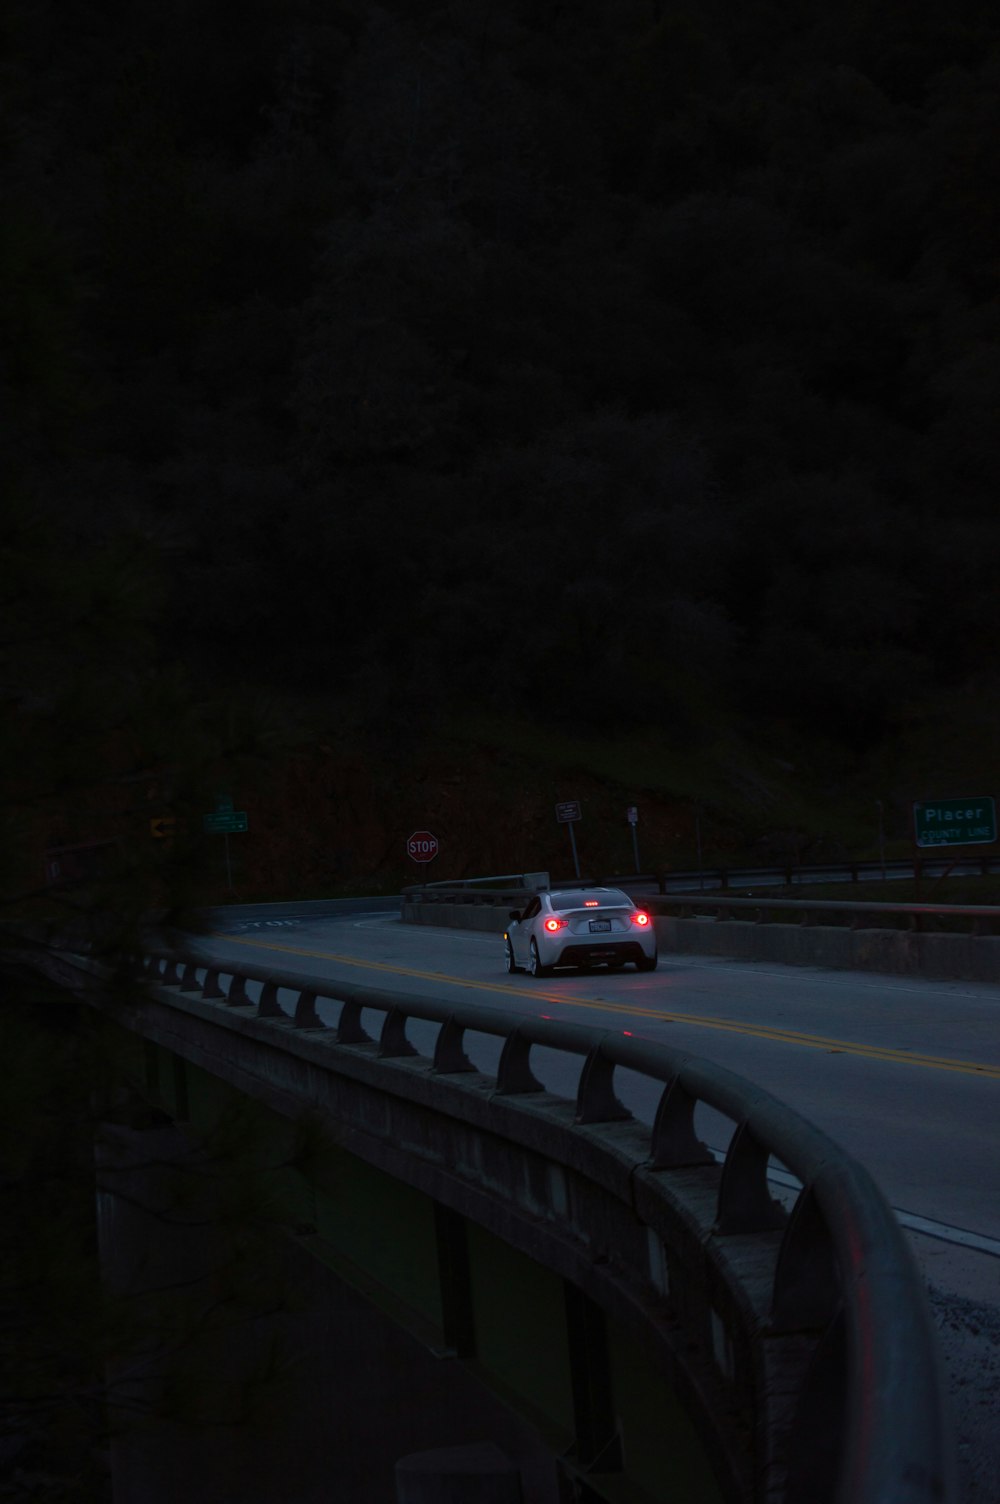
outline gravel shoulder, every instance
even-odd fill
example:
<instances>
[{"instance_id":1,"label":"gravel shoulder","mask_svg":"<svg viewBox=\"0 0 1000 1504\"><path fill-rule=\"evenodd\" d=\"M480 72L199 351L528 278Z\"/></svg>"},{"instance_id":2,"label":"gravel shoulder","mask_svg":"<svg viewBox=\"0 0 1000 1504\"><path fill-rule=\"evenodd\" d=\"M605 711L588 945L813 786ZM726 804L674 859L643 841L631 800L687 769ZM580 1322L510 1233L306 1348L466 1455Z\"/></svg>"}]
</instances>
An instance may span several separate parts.
<instances>
[{"instance_id":1,"label":"gravel shoulder","mask_svg":"<svg viewBox=\"0 0 1000 1504\"><path fill-rule=\"evenodd\" d=\"M911 1246L927 1282L928 1299L939 1335L954 1423L963 1504L1000 1504L1000 1259L962 1249L918 1234L910 1234Z\"/></svg>"}]
</instances>

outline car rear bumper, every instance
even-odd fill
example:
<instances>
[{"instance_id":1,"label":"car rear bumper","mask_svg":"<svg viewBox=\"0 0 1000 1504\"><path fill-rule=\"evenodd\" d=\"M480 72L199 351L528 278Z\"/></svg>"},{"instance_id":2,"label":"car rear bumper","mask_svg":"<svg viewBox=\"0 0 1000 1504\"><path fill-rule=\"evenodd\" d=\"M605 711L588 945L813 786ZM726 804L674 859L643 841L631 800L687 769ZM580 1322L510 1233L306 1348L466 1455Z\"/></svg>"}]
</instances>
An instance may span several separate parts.
<instances>
[{"instance_id":1,"label":"car rear bumper","mask_svg":"<svg viewBox=\"0 0 1000 1504\"><path fill-rule=\"evenodd\" d=\"M599 941L596 937L591 941L576 941L563 947L551 964L564 966L577 965L591 965L603 962L623 963L652 958L656 953L654 946L647 948L635 940L612 941L608 940Z\"/></svg>"}]
</instances>

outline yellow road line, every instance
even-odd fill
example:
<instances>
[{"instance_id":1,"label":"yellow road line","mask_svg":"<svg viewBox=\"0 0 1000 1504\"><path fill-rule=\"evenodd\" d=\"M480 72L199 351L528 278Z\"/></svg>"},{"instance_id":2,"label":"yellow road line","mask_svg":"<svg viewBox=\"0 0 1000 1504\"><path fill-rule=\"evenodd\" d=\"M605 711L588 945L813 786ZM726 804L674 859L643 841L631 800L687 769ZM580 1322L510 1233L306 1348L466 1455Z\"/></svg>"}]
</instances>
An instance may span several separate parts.
<instances>
[{"instance_id":1,"label":"yellow road line","mask_svg":"<svg viewBox=\"0 0 1000 1504\"><path fill-rule=\"evenodd\" d=\"M212 937L227 942L317 959L480 991L491 991L518 998L521 1002L535 999L575 1008L627 1014L634 1019L685 1024L831 1052L837 1052L882 1061L975 1075L983 1078L1000 1080L1000 1065L978 1064L794 1031L673 1011L655 1010L618 1002L584 999L562 993L533 989L529 995L517 985L483 982L335 953L220 933Z\"/></svg>"}]
</instances>

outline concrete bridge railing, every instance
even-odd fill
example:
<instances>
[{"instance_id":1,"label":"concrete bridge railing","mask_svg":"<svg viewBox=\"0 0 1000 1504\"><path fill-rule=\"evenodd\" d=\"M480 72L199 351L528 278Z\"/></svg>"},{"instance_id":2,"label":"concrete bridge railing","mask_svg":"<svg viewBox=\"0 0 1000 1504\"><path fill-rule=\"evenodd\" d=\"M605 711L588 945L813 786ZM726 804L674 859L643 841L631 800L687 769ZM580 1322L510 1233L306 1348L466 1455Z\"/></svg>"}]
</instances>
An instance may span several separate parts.
<instances>
[{"instance_id":1,"label":"concrete bridge railing","mask_svg":"<svg viewBox=\"0 0 1000 1504\"><path fill-rule=\"evenodd\" d=\"M297 1095L348 1123L351 1149L413 1180L464 1217L493 1222L504 1238L579 1283L590 1297L621 1312L675 1379L713 1448L728 1498L775 1504L950 1504L957 1499L951 1438L936 1338L920 1277L893 1213L867 1172L815 1126L766 1092L709 1061L614 1033L484 1007L456 1005L269 967L210 961L192 953L153 952L136 959L147 1001L123 1021L286 1109ZM546 1092L533 1071L533 1052L541 1048L580 1063L575 1103ZM636 1073L660 1093L653 1125L638 1123L619 1100L616 1072ZM721 1167L695 1132L695 1110L701 1103L726 1116L734 1130ZM799 1178L802 1188L789 1212L771 1198L766 1174L773 1158ZM495 1075L483 1075L468 1059L468 1039L477 1033L503 1041ZM434 1026L432 1050L419 1052L406 1031L415 1022ZM316 1009L320 999L339 1005L335 1024L325 1028Z\"/></svg>"}]
</instances>

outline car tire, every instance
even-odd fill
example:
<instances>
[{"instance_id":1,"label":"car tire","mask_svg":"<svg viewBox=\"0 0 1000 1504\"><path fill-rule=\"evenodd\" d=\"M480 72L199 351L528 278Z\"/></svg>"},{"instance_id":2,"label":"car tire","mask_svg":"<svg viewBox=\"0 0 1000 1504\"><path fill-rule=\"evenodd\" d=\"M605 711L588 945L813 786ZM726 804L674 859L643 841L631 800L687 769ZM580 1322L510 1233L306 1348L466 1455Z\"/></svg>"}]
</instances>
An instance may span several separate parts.
<instances>
[{"instance_id":1,"label":"car tire","mask_svg":"<svg viewBox=\"0 0 1000 1504\"><path fill-rule=\"evenodd\" d=\"M655 971L657 967L658 957L654 955L651 957L643 957L635 962L636 970L642 972L650 972Z\"/></svg>"},{"instance_id":2,"label":"car tire","mask_svg":"<svg viewBox=\"0 0 1000 1504\"><path fill-rule=\"evenodd\" d=\"M528 970L533 977L542 978L550 975L552 968L541 964L537 944L532 937L529 949L529 963Z\"/></svg>"},{"instance_id":3,"label":"car tire","mask_svg":"<svg viewBox=\"0 0 1000 1504\"><path fill-rule=\"evenodd\" d=\"M519 972L522 968L517 965L514 959L514 955L512 945L508 937L505 941L505 956L506 970L508 974Z\"/></svg>"}]
</instances>

